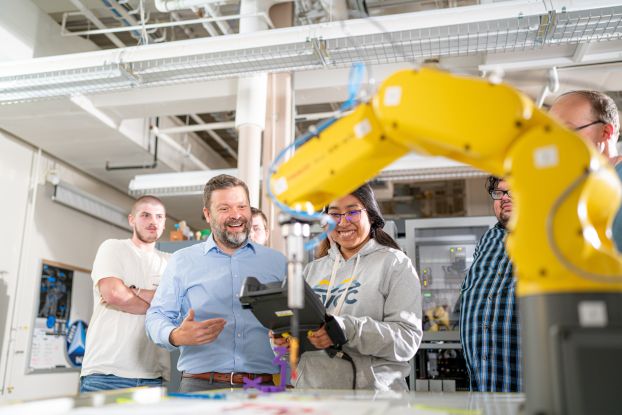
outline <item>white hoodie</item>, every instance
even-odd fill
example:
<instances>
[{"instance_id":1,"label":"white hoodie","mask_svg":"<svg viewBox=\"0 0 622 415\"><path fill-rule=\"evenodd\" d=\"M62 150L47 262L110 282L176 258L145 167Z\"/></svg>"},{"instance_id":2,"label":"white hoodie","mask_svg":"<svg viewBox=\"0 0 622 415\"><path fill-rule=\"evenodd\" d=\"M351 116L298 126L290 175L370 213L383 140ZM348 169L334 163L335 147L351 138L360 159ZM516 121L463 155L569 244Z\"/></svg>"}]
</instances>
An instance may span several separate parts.
<instances>
[{"instance_id":1,"label":"white hoodie","mask_svg":"<svg viewBox=\"0 0 622 415\"><path fill-rule=\"evenodd\" d=\"M313 261L305 267L304 278L326 304L326 293L336 259L340 260L326 309L329 314L333 314L351 279L342 308L336 318L348 339L342 350L353 358L356 367L357 389L395 390L402 391L408 389L404 378L410 373L409 360L413 358L420 344L422 336L422 306L420 282L410 259L401 251L381 245L374 239L370 239L356 255L345 261L335 243L331 246L328 255ZM294 385L299 388L351 389L353 377L351 363L338 357L332 358L323 351L303 353L298 369L299 375Z\"/></svg>"}]
</instances>

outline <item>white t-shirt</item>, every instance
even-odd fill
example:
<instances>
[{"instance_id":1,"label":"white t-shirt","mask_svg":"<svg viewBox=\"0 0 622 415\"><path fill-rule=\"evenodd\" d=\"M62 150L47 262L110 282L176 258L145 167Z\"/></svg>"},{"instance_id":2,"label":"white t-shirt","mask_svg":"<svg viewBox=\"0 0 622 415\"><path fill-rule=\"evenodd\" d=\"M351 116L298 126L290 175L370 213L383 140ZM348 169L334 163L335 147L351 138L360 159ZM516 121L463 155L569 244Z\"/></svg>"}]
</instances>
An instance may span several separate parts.
<instances>
[{"instance_id":1,"label":"white t-shirt","mask_svg":"<svg viewBox=\"0 0 622 415\"><path fill-rule=\"evenodd\" d=\"M102 243L97 252L92 271L94 302L93 314L87 331L85 351L82 367L81 376L96 374L110 374L126 378L137 378L154 379L159 377L170 378L170 356L167 351L157 346L147 338L145 328L145 315L137 315L120 311L104 303L98 288L98 283L102 278L113 277L121 279L125 285L146 289L155 289L167 264L170 254L155 250L148 252L142 251L128 239L122 240L111 239Z\"/></svg>"}]
</instances>

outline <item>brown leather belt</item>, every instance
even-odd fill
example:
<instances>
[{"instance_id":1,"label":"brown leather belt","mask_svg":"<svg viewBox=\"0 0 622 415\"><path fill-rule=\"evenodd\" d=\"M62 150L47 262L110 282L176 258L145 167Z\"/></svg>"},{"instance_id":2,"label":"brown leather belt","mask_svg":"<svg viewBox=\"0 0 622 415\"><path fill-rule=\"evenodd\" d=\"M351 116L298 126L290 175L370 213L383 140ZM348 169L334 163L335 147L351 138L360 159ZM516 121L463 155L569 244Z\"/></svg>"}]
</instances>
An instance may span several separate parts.
<instances>
[{"instance_id":1,"label":"brown leather belt","mask_svg":"<svg viewBox=\"0 0 622 415\"><path fill-rule=\"evenodd\" d=\"M212 382L236 384L243 384L243 379L246 378L253 380L261 377L261 383L273 383L273 375L269 374L264 374L242 373L238 372L226 373L208 372L195 374L184 372L182 377L187 378L192 378L210 381Z\"/></svg>"}]
</instances>

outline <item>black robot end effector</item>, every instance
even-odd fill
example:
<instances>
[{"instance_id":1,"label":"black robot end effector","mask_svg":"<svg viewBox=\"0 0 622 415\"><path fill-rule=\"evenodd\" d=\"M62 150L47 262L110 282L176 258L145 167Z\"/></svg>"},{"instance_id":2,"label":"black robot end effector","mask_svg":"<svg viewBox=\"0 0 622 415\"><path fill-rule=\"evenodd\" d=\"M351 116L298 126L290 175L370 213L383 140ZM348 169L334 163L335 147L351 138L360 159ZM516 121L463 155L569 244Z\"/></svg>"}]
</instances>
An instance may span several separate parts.
<instances>
[{"instance_id":1,"label":"black robot end effector","mask_svg":"<svg viewBox=\"0 0 622 415\"><path fill-rule=\"evenodd\" d=\"M332 347L338 350L347 343L347 339L344 332L335 318L331 315L327 314L325 317L325 328L328 335L333 343Z\"/></svg>"}]
</instances>

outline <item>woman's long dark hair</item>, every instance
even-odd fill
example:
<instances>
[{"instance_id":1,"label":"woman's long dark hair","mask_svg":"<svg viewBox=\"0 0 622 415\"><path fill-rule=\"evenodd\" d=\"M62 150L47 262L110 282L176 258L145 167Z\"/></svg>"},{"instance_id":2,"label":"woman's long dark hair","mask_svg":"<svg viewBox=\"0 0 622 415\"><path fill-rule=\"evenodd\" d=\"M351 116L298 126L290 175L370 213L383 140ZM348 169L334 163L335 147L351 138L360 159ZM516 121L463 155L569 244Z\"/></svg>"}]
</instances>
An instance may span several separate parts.
<instances>
[{"instance_id":1,"label":"woman's long dark hair","mask_svg":"<svg viewBox=\"0 0 622 415\"><path fill-rule=\"evenodd\" d=\"M370 237L376 240L379 244L400 250L402 250L392 237L383 230L385 222L381 213L373 191L370 185L366 183L351 193L350 194L358 199L366 210L368 216L371 224ZM322 241L318 247L316 253L316 258L320 258L327 255L330 247L330 243L328 238ZM324 207L324 211L327 212L328 207Z\"/></svg>"}]
</instances>

